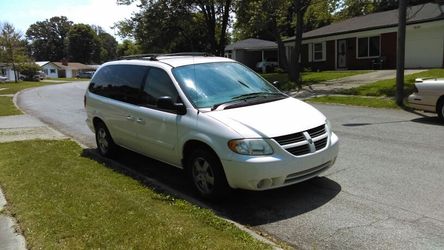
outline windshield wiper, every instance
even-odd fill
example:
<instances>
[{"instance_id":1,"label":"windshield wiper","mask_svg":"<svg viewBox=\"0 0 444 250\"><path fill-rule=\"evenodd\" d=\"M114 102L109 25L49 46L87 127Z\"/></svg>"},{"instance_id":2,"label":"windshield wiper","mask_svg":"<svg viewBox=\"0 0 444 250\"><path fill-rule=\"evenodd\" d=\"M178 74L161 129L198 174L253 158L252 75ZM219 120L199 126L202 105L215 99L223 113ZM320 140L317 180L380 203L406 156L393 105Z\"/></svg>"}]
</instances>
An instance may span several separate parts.
<instances>
[{"instance_id":1,"label":"windshield wiper","mask_svg":"<svg viewBox=\"0 0 444 250\"><path fill-rule=\"evenodd\" d=\"M256 92L254 93L249 93L233 97L230 101L227 101L216 104L213 105L211 109L212 111L217 109L222 106L224 106L223 108L228 107L226 106L231 106L231 104L237 104L247 100L248 99L250 99L258 97L277 96L282 97L288 97L285 94L277 92Z\"/></svg>"},{"instance_id":2,"label":"windshield wiper","mask_svg":"<svg viewBox=\"0 0 444 250\"><path fill-rule=\"evenodd\" d=\"M233 100L237 100L253 98L257 97L270 96L285 96L285 94L277 92L253 92L255 93L250 93L244 94L230 98Z\"/></svg>"}]
</instances>

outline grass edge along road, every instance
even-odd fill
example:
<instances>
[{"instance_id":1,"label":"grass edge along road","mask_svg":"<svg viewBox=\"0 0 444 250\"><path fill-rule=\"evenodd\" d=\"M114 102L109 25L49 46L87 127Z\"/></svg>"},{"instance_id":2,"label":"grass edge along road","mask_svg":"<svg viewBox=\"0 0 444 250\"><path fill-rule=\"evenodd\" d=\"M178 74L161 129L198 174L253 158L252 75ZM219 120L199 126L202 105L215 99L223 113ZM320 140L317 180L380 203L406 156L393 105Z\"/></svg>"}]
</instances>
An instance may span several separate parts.
<instances>
[{"instance_id":1,"label":"grass edge along road","mask_svg":"<svg viewBox=\"0 0 444 250\"><path fill-rule=\"evenodd\" d=\"M13 97L7 96L0 96L0 116L5 116L18 115L22 114L22 112L16 108L16 107L13 102Z\"/></svg>"},{"instance_id":2,"label":"grass edge along road","mask_svg":"<svg viewBox=\"0 0 444 250\"><path fill-rule=\"evenodd\" d=\"M306 101L311 102L330 104L339 104L357 106L362 106L376 108L399 108L396 104L394 97L396 90L396 79L390 79L386 80L381 80L374 83L368 84L355 88L338 92L343 95L334 95L315 97L307 99ZM405 81L404 96L405 98L412 93L416 77L417 78L444 78L444 69L434 69L405 76Z\"/></svg>"},{"instance_id":3,"label":"grass edge along road","mask_svg":"<svg viewBox=\"0 0 444 250\"><path fill-rule=\"evenodd\" d=\"M193 249L268 249L272 248L254 239L247 233L242 231L232 224L218 217L210 210L197 207L185 201L158 193L131 178L116 172L88 158L82 157L82 149L74 142L69 140L55 141L34 140L34 141L0 143L0 184L8 201L7 211L15 216L27 241L28 248L59 249L98 248L133 248L170 249L174 248Z\"/></svg>"}]
</instances>

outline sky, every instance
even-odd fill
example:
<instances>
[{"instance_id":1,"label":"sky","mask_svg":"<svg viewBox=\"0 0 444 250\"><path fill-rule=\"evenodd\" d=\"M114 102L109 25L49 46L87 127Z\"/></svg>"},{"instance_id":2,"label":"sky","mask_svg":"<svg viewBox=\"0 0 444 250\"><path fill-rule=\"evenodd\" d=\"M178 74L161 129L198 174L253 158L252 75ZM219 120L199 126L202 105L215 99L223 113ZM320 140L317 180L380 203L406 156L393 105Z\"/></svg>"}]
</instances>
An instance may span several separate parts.
<instances>
[{"instance_id":1,"label":"sky","mask_svg":"<svg viewBox=\"0 0 444 250\"><path fill-rule=\"evenodd\" d=\"M43 21L54 16L66 16L71 21L75 23L81 23L101 26L104 30L117 38L116 32L111 29L115 22L129 18L133 12L137 11L137 2L129 6L117 5L116 0L0 0L0 22L7 22L12 23L15 28L24 34L30 25L38 21Z\"/></svg>"}]
</instances>

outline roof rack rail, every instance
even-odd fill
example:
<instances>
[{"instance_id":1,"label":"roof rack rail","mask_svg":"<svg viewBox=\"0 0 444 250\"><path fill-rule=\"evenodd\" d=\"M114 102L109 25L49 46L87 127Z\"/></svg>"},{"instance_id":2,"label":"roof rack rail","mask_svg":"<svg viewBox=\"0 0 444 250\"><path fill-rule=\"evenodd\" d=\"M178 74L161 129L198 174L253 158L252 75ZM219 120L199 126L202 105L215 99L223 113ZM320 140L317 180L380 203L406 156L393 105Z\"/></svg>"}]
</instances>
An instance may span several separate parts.
<instances>
[{"instance_id":1,"label":"roof rack rail","mask_svg":"<svg viewBox=\"0 0 444 250\"><path fill-rule=\"evenodd\" d=\"M156 60L156 57L160 55L161 54L154 54L150 53L152 54L137 54L133 55L123 56L119 58L120 60L129 59L127 60L134 59L143 59L152 60Z\"/></svg>"},{"instance_id":2,"label":"roof rack rail","mask_svg":"<svg viewBox=\"0 0 444 250\"><path fill-rule=\"evenodd\" d=\"M163 54L159 54L159 56L214 56L213 54L206 52L181 52L177 53L173 53Z\"/></svg>"},{"instance_id":3,"label":"roof rack rail","mask_svg":"<svg viewBox=\"0 0 444 250\"><path fill-rule=\"evenodd\" d=\"M207 57L210 56L214 56L213 54L205 52L182 52L178 53L174 53L156 54L151 53L149 54L138 54L126 56L123 56L118 59L123 60L128 59L126 60L137 59L146 60L157 61L157 57L164 57L183 56L203 56Z\"/></svg>"}]
</instances>

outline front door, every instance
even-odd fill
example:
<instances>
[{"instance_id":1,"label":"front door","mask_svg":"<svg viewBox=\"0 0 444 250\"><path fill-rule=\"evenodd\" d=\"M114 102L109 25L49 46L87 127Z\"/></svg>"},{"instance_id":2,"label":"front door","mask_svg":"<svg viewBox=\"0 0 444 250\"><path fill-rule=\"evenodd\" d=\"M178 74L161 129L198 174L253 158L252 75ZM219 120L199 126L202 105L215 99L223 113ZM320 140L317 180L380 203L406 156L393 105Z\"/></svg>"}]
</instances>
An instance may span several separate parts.
<instances>
[{"instance_id":1,"label":"front door","mask_svg":"<svg viewBox=\"0 0 444 250\"><path fill-rule=\"evenodd\" d=\"M338 40L337 43L337 68L347 68L347 64L346 59L347 58L346 51L346 40Z\"/></svg>"}]
</instances>

